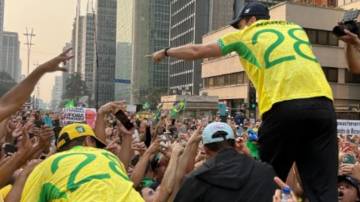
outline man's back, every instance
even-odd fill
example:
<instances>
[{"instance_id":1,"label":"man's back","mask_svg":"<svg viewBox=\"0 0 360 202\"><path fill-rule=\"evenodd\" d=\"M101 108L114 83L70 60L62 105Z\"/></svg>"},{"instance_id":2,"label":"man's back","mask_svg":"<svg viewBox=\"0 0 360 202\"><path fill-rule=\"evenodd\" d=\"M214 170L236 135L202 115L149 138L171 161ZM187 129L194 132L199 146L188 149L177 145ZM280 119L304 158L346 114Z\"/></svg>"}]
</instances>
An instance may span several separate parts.
<instances>
[{"instance_id":1,"label":"man's back","mask_svg":"<svg viewBox=\"0 0 360 202\"><path fill-rule=\"evenodd\" d=\"M243 66L249 77L255 86L259 97L259 105L260 115L271 109L272 105L279 102L288 100L317 97L323 96L332 99L332 92L319 63L314 55L308 38L305 31L298 25L290 22L269 20L260 20L237 32L231 33L219 39L220 48L223 55L236 51L239 55Z\"/></svg>"},{"instance_id":2,"label":"man's back","mask_svg":"<svg viewBox=\"0 0 360 202\"><path fill-rule=\"evenodd\" d=\"M61 201L94 201L103 202L107 201L111 202L118 201L143 201L139 194L133 189L133 184L129 179L123 166L115 155L105 150L88 147L82 147L78 146L70 150L56 154L50 157L36 167L29 177L25 185L21 201Z\"/></svg>"},{"instance_id":3,"label":"man's back","mask_svg":"<svg viewBox=\"0 0 360 202\"><path fill-rule=\"evenodd\" d=\"M214 158L209 160L200 168L189 175L185 180L181 188L176 197L175 201L179 202L184 201L188 202L195 201L212 201L240 202L248 201L260 202L272 201L272 197L276 187L273 181L275 174L271 166L264 163L259 162L237 153L234 149L226 149L218 153Z\"/></svg>"}]
</instances>

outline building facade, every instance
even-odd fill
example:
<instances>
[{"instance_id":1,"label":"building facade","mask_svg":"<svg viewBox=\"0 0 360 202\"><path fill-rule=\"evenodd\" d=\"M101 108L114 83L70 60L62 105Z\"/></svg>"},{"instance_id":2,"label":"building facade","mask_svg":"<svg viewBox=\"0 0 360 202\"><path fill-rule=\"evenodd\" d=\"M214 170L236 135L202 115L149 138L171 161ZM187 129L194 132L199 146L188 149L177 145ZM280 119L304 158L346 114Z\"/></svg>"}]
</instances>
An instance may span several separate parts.
<instances>
[{"instance_id":1,"label":"building facade","mask_svg":"<svg viewBox=\"0 0 360 202\"><path fill-rule=\"evenodd\" d=\"M116 42L116 59L115 82L115 100L125 100L130 104L131 90L131 84L132 62L133 58L132 51L132 44L133 46L132 38L134 27L133 21L134 17L134 0L117 0L117 19Z\"/></svg>"},{"instance_id":2,"label":"building facade","mask_svg":"<svg viewBox=\"0 0 360 202\"><path fill-rule=\"evenodd\" d=\"M94 14L90 12L88 12L84 17L82 38L81 63L81 72L82 77L86 84L87 90L90 94L89 97L94 97L92 90L94 88L93 85L93 79L94 67L96 63L95 50L95 29Z\"/></svg>"},{"instance_id":3,"label":"building facade","mask_svg":"<svg viewBox=\"0 0 360 202\"><path fill-rule=\"evenodd\" d=\"M230 22L234 15L234 11L240 10L244 4L245 1L241 1L237 0L233 1L213 0L186 0L182 1L171 1L170 10L171 11L170 18L170 47L178 46L190 43L202 43L202 36L212 30L217 29L226 25ZM201 60L193 61L187 61L174 59L170 59L169 70L169 94L188 94L195 95L199 94L199 90L202 86L201 73Z\"/></svg>"},{"instance_id":4,"label":"building facade","mask_svg":"<svg viewBox=\"0 0 360 202\"><path fill-rule=\"evenodd\" d=\"M201 43L201 36L209 31L209 1L205 0L201 0L197 1L193 0L185 0L183 1L171 1L170 8L170 47L174 47L192 43ZM200 69L201 60L191 61L187 61L170 58L169 61L169 94L189 94L194 95L198 94L201 82L201 67Z\"/></svg>"},{"instance_id":5,"label":"building facade","mask_svg":"<svg viewBox=\"0 0 360 202\"><path fill-rule=\"evenodd\" d=\"M150 0L149 17L150 24L149 35L149 46L148 53L151 53L169 46L169 36L170 14L170 0ZM149 67L149 86L146 92L152 94L151 90L163 91L167 92L168 82L168 60L164 60L159 63L155 63L151 60L147 60Z\"/></svg>"},{"instance_id":6,"label":"building facade","mask_svg":"<svg viewBox=\"0 0 360 202\"><path fill-rule=\"evenodd\" d=\"M170 2L166 0L141 0L139 1L135 1L133 18L134 22L134 28L132 38L132 52L133 58L132 62L131 89L131 103L136 104L143 104L154 96L156 96L156 92L162 90L166 92L168 80L168 71L167 73L168 66L167 61L164 61L159 64L155 64L151 59L143 57L155 51L163 48L169 46L169 15L170 11L169 8Z\"/></svg>"},{"instance_id":7,"label":"building facade","mask_svg":"<svg viewBox=\"0 0 360 202\"><path fill-rule=\"evenodd\" d=\"M20 45L18 34L19 33L11 32L0 32L0 72L5 72L9 74L15 81L19 81L21 76L21 68L19 47Z\"/></svg>"},{"instance_id":8,"label":"building facade","mask_svg":"<svg viewBox=\"0 0 360 202\"><path fill-rule=\"evenodd\" d=\"M110 101L114 101L114 89L115 71L116 49L116 22L117 4L116 0L98 0L96 4L96 54L97 64L94 69L94 80L93 78L94 86L93 92L95 93L95 106L98 107Z\"/></svg>"},{"instance_id":9,"label":"building facade","mask_svg":"<svg viewBox=\"0 0 360 202\"><path fill-rule=\"evenodd\" d=\"M50 108L54 110L58 109L60 104L62 100L63 86L63 76L56 76L54 85L52 89L52 97L51 104Z\"/></svg>"},{"instance_id":10,"label":"building facade","mask_svg":"<svg viewBox=\"0 0 360 202\"><path fill-rule=\"evenodd\" d=\"M4 31L3 30L4 20L4 9L5 5L4 7L4 1L6 0L0 0L0 32Z\"/></svg>"},{"instance_id":11,"label":"building facade","mask_svg":"<svg viewBox=\"0 0 360 202\"><path fill-rule=\"evenodd\" d=\"M209 31L216 30L224 26L228 23L233 19L234 15L233 10L234 12L234 2L232 1L210 0L210 4L209 23ZM239 2L239 7L243 4L244 0L240 1L242 2Z\"/></svg>"}]
</instances>

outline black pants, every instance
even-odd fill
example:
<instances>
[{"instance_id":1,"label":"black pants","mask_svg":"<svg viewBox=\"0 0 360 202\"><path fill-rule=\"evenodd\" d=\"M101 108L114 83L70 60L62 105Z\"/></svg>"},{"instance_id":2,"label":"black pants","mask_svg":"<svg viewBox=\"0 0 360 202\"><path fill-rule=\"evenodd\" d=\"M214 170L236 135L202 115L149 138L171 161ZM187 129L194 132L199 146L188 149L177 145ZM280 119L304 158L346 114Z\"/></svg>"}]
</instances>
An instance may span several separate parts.
<instances>
[{"instance_id":1,"label":"black pants","mask_svg":"<svg viewBox=\"0 0 360 202\"><path fill-rule=\"evenodd\" d=\"M337 201L337 185L338 159L337 130L336 116L332 101L323 97L317 98L299 99L281 102L274 105L271 110L264 114L262 124L259 131L260 158L264 161L270 163L274 168L277 174L282 180L286 180L289 171L293 163L296 162L300 175L306 197L312 202L333 202Z\"/></svg>"}]
</instances>

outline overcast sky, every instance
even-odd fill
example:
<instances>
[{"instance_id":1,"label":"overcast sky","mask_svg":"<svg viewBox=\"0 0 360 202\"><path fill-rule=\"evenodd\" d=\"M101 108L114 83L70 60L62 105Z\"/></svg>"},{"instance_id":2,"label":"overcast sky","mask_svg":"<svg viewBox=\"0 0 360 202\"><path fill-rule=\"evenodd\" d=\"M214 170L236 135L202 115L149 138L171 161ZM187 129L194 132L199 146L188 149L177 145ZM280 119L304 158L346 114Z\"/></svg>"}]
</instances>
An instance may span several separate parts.
<instances>
[{"instance_id":1,"label":"overcast sky","mask_svg":"<svg viewBox=\"0 0 360 202\"><path fill-rule=\"evenodd\" d=\"M30 65L30 69L34 68L35 64L40 63L40 64L55 56L61 52L66 42L70 42L71 38L72 25L76 10L76 0L5 0L5 20L4 27L5 31L19 32L19 39L21 44L20 49L20 57L22 61L22 74L26 74L27 70L27 50L24 44L26 41L24 34L26 27L34 29L36 35L33 40L34 45L33 47ZM48 103L51 99L51 91L54 84L54 75L61 75L58 73L46 75L40 82L40 97ZM86 0L82 0L84 5L86 4ZM85 9L85 5L81 6Z\"/></svg>"}]
</instances>

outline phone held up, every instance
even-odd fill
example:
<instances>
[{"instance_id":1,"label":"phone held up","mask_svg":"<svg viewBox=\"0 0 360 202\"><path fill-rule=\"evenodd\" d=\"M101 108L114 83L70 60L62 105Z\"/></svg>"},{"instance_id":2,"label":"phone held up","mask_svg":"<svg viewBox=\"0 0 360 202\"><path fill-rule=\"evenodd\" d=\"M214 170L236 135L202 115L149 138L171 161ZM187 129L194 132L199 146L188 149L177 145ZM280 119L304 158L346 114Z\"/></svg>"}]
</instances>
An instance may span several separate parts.
<instances>
[{"instance_id":1,"label":"phone held up","mask_svg":"<svg viewBox=\"0 0 360 202\"><path fill-rule=\"evenodd\" d=\"M15 145L8 143L6 143L2 145L2 148L3 152L6 156L10 156L14 154L16 151L17 153L17 149Z\"/></svg>"},{"instance_id":2,"label":"phone held up","mask_svg":"<svg viewBox=\"0 0 360 202\"><path fill-rule=\"evenodd\" d=\"M134 128L134 124L133 124L125 113L121 110L119 110L115 115L118 120L122 123L127 130L129 130L133 128Z\"/></svg>"}]
</instances>

